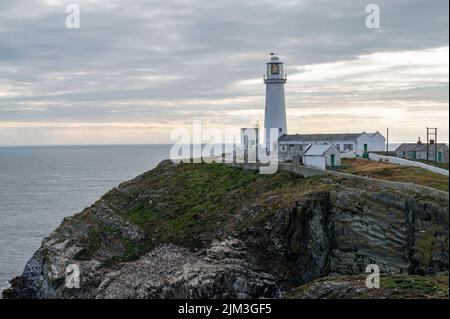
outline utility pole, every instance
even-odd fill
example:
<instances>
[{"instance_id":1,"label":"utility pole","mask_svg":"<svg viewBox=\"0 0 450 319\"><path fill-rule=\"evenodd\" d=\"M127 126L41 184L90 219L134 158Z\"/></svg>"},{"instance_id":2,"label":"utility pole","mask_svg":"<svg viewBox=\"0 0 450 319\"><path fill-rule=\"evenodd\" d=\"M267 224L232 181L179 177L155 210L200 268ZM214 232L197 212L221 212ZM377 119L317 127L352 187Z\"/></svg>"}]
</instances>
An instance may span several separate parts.
<instances>
[{"instance_id":1,"label":"utility pole","mask_svg":"<svg viewBox=\"0 0 450 319\"><path fill-rule=\"evenodd\" d=\"M386 156L389 156L389 128L387 128L387 132L386 147Z\"/></svg>"},{"instance_id":2,"label":"utility pole","mask_svg":"<svg viewBox=\"0 0 450 319\"><path fill-rule=\"evenodd\" d=\"M426 148L427 152L426 157L426 162L429 163L429 152L430 148L429 146L430 144L434 144L434 162L437 163L437 132L438 128L431 128L427 127L427 143ZM432 138L434 139L430 139L430 136L434 137Z\"/></svg>"},{"instance_id":3,"label":"utility pole","mask_svg":"<svg viewBox=\"0 0 450 319\"><path fill-rule=\"evenodd\" d=\"M426 130L427 128L427 135L426 150L426 162L428 165L429 159L429 129L427 126Z\"/></svg>"},{"instance_id":4,"label":"utility pole","mask_svg":"<svg viewBox=\"0 0 450 319\"><path fill-rule=\"evenodd\" d=\"M438 128L435 128L435 150L434 155L435 159L435 163L437 163L437 149L438 145L437 136L437 132Z\"/></svg>"}]
</instances>

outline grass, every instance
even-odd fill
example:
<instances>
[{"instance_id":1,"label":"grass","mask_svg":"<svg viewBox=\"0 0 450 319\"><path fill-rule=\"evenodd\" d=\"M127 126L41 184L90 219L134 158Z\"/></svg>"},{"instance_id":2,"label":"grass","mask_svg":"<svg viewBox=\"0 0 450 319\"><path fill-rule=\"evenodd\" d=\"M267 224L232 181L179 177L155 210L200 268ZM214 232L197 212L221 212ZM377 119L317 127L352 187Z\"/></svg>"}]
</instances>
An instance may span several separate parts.
<instances>
[{"instance_id":1,"label":"grass","mask_svg":"<svg viewBox=\"0 0 450 319\"><path fill-rule=\"evenodd\" d=\"M417 290L424 294L428 295L435 294L438 290L438 286L431 277L412 275L403 275L399 274L401 275L389 276L384 275L380 277L380 287L383 287L385 289L410 289Z\"/></svg>"},{"instance_id":2,"label":"grass","mask_svg":"<svg viewBox=\"0 0 450 319\"><path fill-rule=\"evenodd\" d=\"M343 286L335 291L330 292L327 298L333 298L335 295L339 298L350 298L373 299L382 298L395 299L399 298L404 299L421 299L425 298L440 299L448 299L449 295L449 282L448 273L431 276L425 276L402 274L381 274L380 279L380 288L376 289L366 289L365 283L366 275L336 275L323 277L294 289L285 298L301 298L306 295L312 289L317 289L317 286L326 286L332 284L339 284Z\"/></svg>"},{"instance_id":3,"label":"grass","mask_svg":"<svg viewBox=\"0 0 450 319\"><path fill-rule=\"evenodd\" d=\"M203 247L218 235L263 223L279 208L290 206L303 195L307 195L313 192L327 189L331 185L320 182L322 177L305 179L293 173L282 171L272 175L263 175L256 171L250 171L219 164L182 164L175 166L160 166L145 174L137 181L132 182L132 188L126 191L114 190L105 195L104 199L115 214L138 226L147 237L144 244L137 249L127 251L107 261L106 265L111 265L118 261L128 260L141 254L162 243L174 243L194 250ZM247 205L257 205L259 210L257 216L238 222L233 217Z\"/></svg>"},{"instance_id":4,"label":"grass","mask_svg":"<svg viewBox=\"0 0 450 319\"><path fill-rule=\"evenodd\" d=\"M366 176L373 178L401 182L408 182L426 186L449 192L449 181L448 177L441 174L435 173L419 167L406 166L402 166L395 164L377 161L358 159L342 159L343 166L339 171L352 174Z\"/></svg>"},{"instance_id":5,"label":"grass","mask_svg":"<svg viewBox=\"0 0 450 319\"><path fill-rule=\"evenodd\" d=\"M125 251L122 253L118 255L107 258L103 263L104 266L109 267L117 263L122 262L130 261L138 259L142 254L142 253L146 251L145 246L141 245L137 245L131 241L129 240L124 240L125 246Z\"/></svg>"},{"instance_id":6,"label":"grass","mask_svg":"<svg viewBox=\"0 0 450 319\"><path fill-rule=\"evenodd\" d=\"M74 256L74 259L79 260L88 260L101 248L102 242L102 233L103 233L102 229L96 230L98 229L91 229L88 234L87 245Z\"/></svg>"}]
</instances>

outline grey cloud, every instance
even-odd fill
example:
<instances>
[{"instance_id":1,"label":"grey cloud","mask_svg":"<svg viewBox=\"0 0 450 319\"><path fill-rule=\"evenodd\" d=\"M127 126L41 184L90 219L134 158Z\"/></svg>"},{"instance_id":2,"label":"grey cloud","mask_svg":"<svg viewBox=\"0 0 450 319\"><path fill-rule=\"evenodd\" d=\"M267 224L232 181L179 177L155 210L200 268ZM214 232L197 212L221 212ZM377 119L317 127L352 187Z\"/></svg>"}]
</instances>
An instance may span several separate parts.
<instances>
[{"instance_id":1,"label":"grey cloud","mask_svg":"<svg viewBox=\"0 0 450 319\"><path fill-rule=\"evenodd\" d=\"M287 63L287 72L295 75L297 66L354 59L360 55L383 51L415 50L448 46L448 0L421 0L375 1L381 8L381 30L368 30L364 25L366 1L333 1L329 0L288 2L252 0L246 1L230 0L222 1L180 0L148 1L140 0L121 1L116 0L93 2L79 1L81 9L81 30L68 30L64 28L64 6L44 6L45 1L19 0L1 0L0 5L0 91L3 84L18 92L18 96L0 96L0 120L34 120L89 119L93 121L143 119L164 122L168 119L188 120L193 115L214 116L207 112L225 111L214 103L170 108L162 105L142 105L130 102L125 106L117 107L116 103L137 100L171 101L175 103L187 99L214 99L263 96L264 89L261 82L260 91L233 91L228 88L236 81L262 76L267 55L271 51L279 52ZM420 99L441 102L448 100L448 82L409 89L387 91L382 94L370 92L358 97L365 101L385 99L406 101ZM319 94L345 101L345 92L328 92L324 89ZM144 80L146 76L162 77L160 81ZM249 103L245 108L256 109L263 106ZM226 105L231 109L238 109L242 105ZM313 106L315 94L308 97ZM40 106L37 110L32 108L37 102Z\"/></svg>"}]
</instances>

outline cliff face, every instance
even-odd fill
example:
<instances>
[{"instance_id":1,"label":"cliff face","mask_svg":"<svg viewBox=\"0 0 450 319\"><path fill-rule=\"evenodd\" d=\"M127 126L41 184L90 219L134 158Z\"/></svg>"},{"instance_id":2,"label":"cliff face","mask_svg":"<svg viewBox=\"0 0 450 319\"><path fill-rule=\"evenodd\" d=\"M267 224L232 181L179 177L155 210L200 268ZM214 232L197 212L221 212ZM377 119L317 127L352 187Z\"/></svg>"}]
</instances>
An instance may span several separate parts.
<instances>
[{"instance_id":1,"label":"cliff face","mask_svg":"<svg viewBox=\"0 0 450 319\"><path fill-rule=\"evenodd\" d=\"M269 176L217 164L175 165L164 161L155 169L110 191L93 205L82 212L64 220L59 228L44 240L41 247L28 263L22 275L13 280L11 289L4 292L4 296L10 298L232 298L332 296L325 293L332 285L313 284L317 279L331 274L341 276L354 286L356 281L348 281L349 276L364 276L367 264L377 264L383 274L401 274L432 275L448 271L448 202L412 194L401 193L350 183L344 179L325 177L304 178L285 172ZM80 269L81 284L79 289L70 289L65 287L65 271L68 264L77 264ZM310 293L297 287L314 287Z\"/></svg>"}]
</instances>

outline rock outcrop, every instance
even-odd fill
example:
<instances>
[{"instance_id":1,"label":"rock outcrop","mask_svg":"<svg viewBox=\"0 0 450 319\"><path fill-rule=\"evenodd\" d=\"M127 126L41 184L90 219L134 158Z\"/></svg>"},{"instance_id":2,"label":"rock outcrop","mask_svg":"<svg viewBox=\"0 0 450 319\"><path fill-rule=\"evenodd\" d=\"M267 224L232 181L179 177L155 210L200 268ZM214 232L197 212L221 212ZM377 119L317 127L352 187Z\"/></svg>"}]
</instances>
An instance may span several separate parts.
<instances>
[{"instance_id":1,"label":"rock outcrop","mask_svg":"<svg viewBox=\"0 0 450 319\"><path fill-rule=\"evenodd\" d=\"M157 168L112 190L93 205L82 212L64 220L59 228L43 241L42 246L29 261L22 275L12 280L12 287L2 294L7 298L276 298L287 296L314 297L346 296L339 292L340 287L353 287L351 297L367 296L367 289L348 280L349 276L362 276L368 264L378 264L382 274L432 276L448 271L448 202L424 197L419 194L389 191L328 176L303 178L284 171L270 176L217 164L173 164L164 161ZM66 268L73 263L80 269L80 288L66 287ZM331 284L317 281L331 274L345 279L339 284L335 278ZM315 288L307 292L298 290L298 286Z\"/></svg>"}]
</instances>

